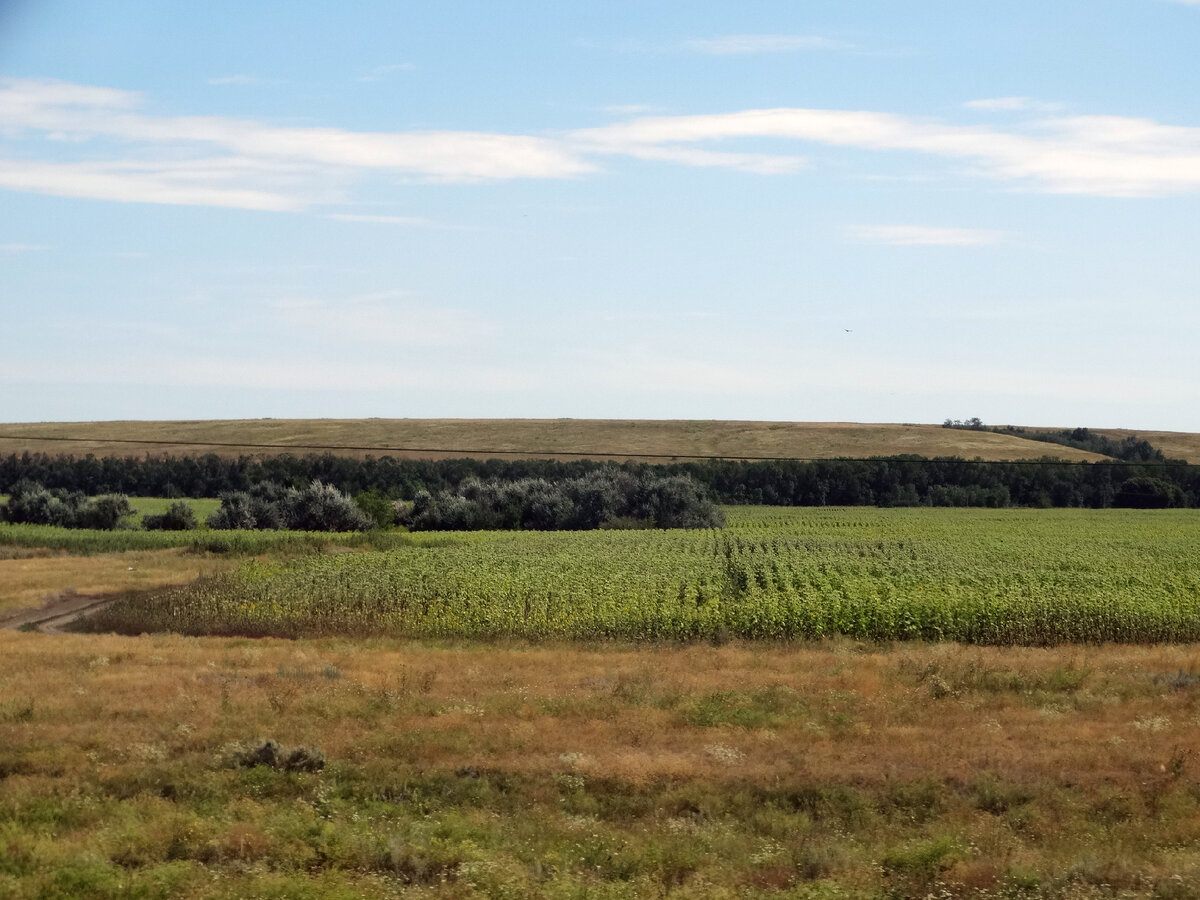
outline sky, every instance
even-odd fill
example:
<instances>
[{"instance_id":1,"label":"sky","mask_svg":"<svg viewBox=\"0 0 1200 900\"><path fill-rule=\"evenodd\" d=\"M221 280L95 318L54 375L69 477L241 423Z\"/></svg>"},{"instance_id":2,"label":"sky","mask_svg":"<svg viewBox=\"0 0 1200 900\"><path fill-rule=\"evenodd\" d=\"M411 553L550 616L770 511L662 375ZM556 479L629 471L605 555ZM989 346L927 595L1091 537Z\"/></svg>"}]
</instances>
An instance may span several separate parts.
<instances>
[{"instance_id":1,"label":"sky","mask_svg":"<svg viewBox=\"0 0 1200 900\"><path fill-rule=\"evenodd\" d=\"M573 2L239 2L0 0L0 421L281 417L498 417L675 418L924 423L977 416L987 423L1200 431L1200 0L1024 0Z\"/></svg>"}]
</instances>

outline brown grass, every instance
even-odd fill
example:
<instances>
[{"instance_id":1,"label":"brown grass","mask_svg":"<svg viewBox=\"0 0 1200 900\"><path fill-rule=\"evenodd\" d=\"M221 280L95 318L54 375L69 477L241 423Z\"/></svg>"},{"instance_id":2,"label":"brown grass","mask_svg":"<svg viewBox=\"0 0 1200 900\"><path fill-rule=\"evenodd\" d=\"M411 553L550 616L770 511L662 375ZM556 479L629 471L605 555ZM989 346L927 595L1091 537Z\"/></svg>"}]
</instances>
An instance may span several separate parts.
<instances>
[{"instance_id":1,"label":"brown grass","mask_svg":"<svg viewBox=\"0 0 1200 900\"><path fill-rule=\"evenodd\" d=\"M374 642L0 635L0 812L19 824L0 834L19 879L0 883L33 898L71 865L80 884L177 878L169 896L329 895L344 896L587 896L757 897L796 887L796 896L977 896L1081 898L1194 896L1200 884L1200 687L1195 683L1200 647L1098 647L1040 650L928 645L870 646L845 641L806 646L546 647ZM229 746L266 737L323 750L330 768L317 777L230 768ZM808 895L802 883L827 878L836 891Z\"/></svg>"},{"instance_id":2,"label":"brown grass","mask_svg":"<svg viewBox=\"0 0 1200 900\"><path fill-rule=\"evenodd\" d=\"M0 615L18 609L39 607L49 597L68 591L84 594L106 594L186 582L203 574L211 574L235 566L238 560L202 556L176 549L152 551L139 551L83 557L14 550L0 558Z\"/></svg>"},{"instance_id":3,"label":"brown grass","mask_svg":"<svg viewBox=\"0 0 1200 900\"><path fill-rule=\"evenodd\" d=\"M280 452L247 446L251 444L281 444L299 453L318 452L333 445L372 448L332 451L346 456L389 455L414 458L477 457L560 457L582 453L601 460L615 454L632 454L643 458L715 455L732 459L748 457L863 457L900 454L975 457L991 460L1039 458L1047 454L1070 460L1102 459L1095 454L1006 435L943 428L939 425L662 420L502 419L410 419L306 420L264 419L158 422L33 423L0 425L0 454L33 452L136 456L147 452L186 455L209 452L225 455ZM140 441L163 440L184 442L177 446L134 443L111 443L112 439ZM81 441L32 440L11 435L85 439ZM240 445L216 447L204 442Z\"/></svg>"},{"instance_id":4,"label":"brown grass","mask_svg":"<svg viewBox=\"0 0 1200 900\"><path fill-rule=\"evenodd\" d=\"M735 778L765 783L799 773L823 782L867 783L927 777L970 782L986 771L1005 781L1070 783L1083 789L1139 792L1181 756L1190 768L1200 747L1200 687L1172 688L1171 676L1200 669L1200 646L1021 649L915 644L886 649L840 641L807 647L695 646L651 650L631 648L440 646L381 641L367 648L346 642L51 636L0 633L3 695L34 697L47 715L25 736L51 738L68 758L87 747L180 741L176 726L188 722L185 744L198 751L248 735L276 734L291 744L319 744L332 759L366 760L388 745L391 762L450 770L465 766L534 774L570 770L636 782L662 778ZM67 684L85 686L85 693L51 688Z\"/></svg>"}]
</instances>

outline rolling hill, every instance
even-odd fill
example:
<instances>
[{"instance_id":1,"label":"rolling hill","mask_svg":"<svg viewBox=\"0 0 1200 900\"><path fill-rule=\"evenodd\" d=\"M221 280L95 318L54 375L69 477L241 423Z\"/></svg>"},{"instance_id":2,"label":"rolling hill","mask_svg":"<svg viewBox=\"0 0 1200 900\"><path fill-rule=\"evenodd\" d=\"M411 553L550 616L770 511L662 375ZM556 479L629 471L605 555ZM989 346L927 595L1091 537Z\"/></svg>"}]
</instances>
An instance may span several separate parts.
<instances>
[{"instance_id":1,"label":"rolling hill","mask_svg":"<svg viewBox=\"0 0 1200 900\"><path fill-rule=\"evenodd\" d=\"M1070 460L1105 460L1098 454L991 432L948 429L939 425L680 420L492 419L369 419L286 419L32 423L0 424L0 454L34 452L105 456L217 453L223 455L330 452L346 456L388 455L411 458L488 457L521 458L665 459L713 456L736 459L763 457L806 458L863 457L909 454L1003 460L1054 457ZM1192 455L1200 458L1200 435L1177 435L1192 440ZM1156 443L1155 433L1138 433Z\"/></svg>"}]
</instances>

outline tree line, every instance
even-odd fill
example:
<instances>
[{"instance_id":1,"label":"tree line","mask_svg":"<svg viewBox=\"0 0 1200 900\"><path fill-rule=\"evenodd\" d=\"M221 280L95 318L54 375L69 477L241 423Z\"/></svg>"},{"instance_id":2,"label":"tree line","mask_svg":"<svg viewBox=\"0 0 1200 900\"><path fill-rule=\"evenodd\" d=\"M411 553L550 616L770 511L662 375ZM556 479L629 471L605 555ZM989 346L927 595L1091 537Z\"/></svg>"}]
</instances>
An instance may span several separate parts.
<instances>
[{"instance_id":1,"label":"tree line","mask_svg":"<svg viewBox=\"0 0 1200 900\"><path fill-rule=\"evenodd\" d=\"M838 505L914 506L1135 507L1200 506L1200 467L1168 460L1079 463L1051 459L1002 462L909 456L856 459L744 461L728 460L685 461L657 464L580 461L470 459L414 460L391 457L353 458L323 455L224 458L213 454L190 457L83 457L27 453L0 458L0 493L26 478L50 488L94 494L175 497L213 497L269 482L300 490L318 481L351 495L372 491L388 499L413 501L421 493L457 492L467 479L508 484L534 478L557 484L610 468L639 477L688 476L720 503L807 506Z\"/></svg>"},{"instance_id":2,"label":"tree line","mask_svg":"<svg viewBox=\"0 0 1200 900\"><path fill-rule=\"evenodd\" d=\"M1167 462L1165 455L1148 441L1132 435L1117 439L1093 432L1085 427L1057 430L1030 429L1009 425L988 427L978 416L963 420L947 418L942 424L942 428L977 431L987 431L1041 442L1058 444L1126 461L1153 462Z\"/></svg>"}]
</instances>

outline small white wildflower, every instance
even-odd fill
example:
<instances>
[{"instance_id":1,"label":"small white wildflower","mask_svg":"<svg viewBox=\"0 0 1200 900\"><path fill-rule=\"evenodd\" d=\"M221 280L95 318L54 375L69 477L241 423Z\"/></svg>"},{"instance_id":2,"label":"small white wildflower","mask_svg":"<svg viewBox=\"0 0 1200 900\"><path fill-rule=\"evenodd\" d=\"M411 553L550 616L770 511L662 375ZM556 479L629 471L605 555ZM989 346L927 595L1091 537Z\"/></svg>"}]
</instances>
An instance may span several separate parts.
<instances>
[{"instance_id":1,"label":"small white wildflower","mask_svg":"<svg viewBox=\"0 0 1200 900\"><path fill-rule=\"evenodd\" d=\"M1149 716L1137 720L1133 722L1133 727L1141 731L1156 733L1170 729L1172 723L1169 719L1163 716Z\"/></svg>"},{"instance_id":2,"label":"small white wildflower","mask_svg":"<svg viewBox=\"0 0 1200 900\"><path fill-rule=\"evenodd\" d=\"M704 749L706 754L715 761L728 765L735 765L741 762L745 756L743 752L733 747L721 744L707 745Z\"/></svg>"}]
</instances>

